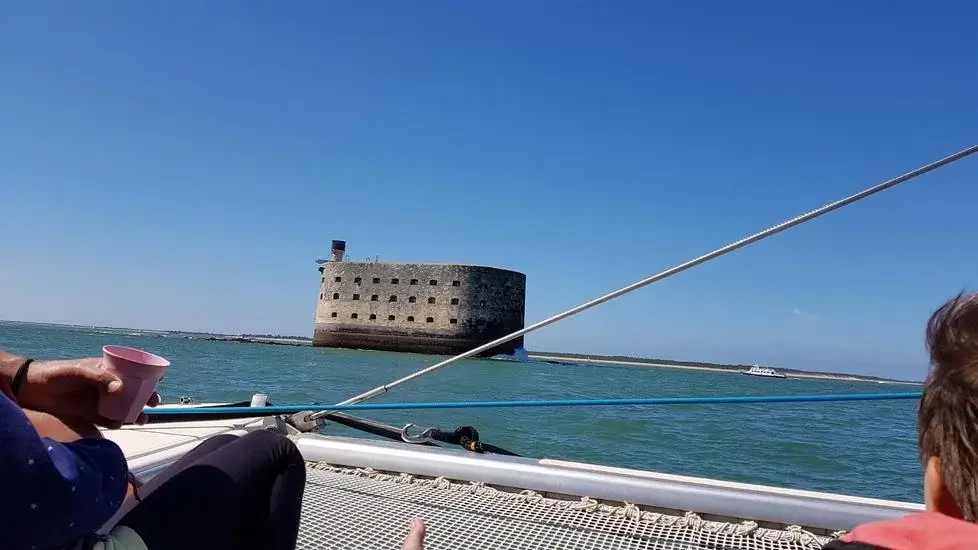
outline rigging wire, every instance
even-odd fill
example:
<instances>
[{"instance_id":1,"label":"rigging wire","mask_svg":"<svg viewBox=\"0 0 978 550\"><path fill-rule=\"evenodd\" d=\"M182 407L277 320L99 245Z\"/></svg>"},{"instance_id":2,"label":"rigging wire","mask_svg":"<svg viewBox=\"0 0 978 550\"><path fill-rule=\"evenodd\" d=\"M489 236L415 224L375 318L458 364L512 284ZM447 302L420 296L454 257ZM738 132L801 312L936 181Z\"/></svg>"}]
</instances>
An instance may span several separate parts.
<instances>
[{"instance_id":1,"label":"rigging wire","mask_svg":"<svg viewBox=\"0 0 978 550\"><path fill-rule=\"evenodd\" d=\"M538 400L435 402L351 404L345 405L296 405L257 407L213 407L147 408L143 411L151 417L173 415L218 416L222 418L249 418L314 411L327 412L342 411L489 408L563 407L685 405L779 403L830 402L920 399L922 392L879 392L872 393L793 395L689 397L628 398L620 399L584 399Z\"/></svg>"},{"instance_id":2,"label":"rigging wire","mask_svg":"<svg viewBox=\"0 0 978 550\"><path fill-rule=\"evenodd\" d=\"M471 357L566 318L634 291L653 283L669 277L801 224L937 169L978 152L978 144L965 149L904 174L776 225L634 283L595 299L533 324L522 329L393 381L370 390L338 403L338 405L347 405L359 403L385 393L390 389L448 366L466 358ZM330 410L350 410L334 408L315 412L306 419L310 421L324 418Z\"/></svg>"}]
</instances>

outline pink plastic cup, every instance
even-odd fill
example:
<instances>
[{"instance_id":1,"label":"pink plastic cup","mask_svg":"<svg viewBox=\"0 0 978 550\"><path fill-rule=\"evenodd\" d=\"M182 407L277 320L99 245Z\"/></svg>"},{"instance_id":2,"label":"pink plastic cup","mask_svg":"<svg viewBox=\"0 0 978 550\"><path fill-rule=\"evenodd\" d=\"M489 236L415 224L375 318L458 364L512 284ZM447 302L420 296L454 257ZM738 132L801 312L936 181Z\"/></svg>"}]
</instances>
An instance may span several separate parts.
<instances>
[{"instance_id":1,"label":"pink plastic cup","mask_svg":"<svg viewBox=\"0 0 978 550\"><path fill-rule=\"evenodd\" d=\"M163 358L142 350L120 346L109 345L103 347L102 368L118 376L123 384L121 391L112 395L103 394L99 402L98 413L109 420L125 423L134 423L137 419L161 379L170 362Z\"/></svg>"}]
</instances>

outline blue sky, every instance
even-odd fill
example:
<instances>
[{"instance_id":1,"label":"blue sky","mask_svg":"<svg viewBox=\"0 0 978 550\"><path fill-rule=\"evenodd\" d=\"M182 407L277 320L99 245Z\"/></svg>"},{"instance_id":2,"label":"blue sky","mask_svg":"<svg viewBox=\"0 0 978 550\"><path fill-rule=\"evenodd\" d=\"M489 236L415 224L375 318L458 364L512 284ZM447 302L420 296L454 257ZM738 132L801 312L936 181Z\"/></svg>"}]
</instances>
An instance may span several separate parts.
<instances>
[{"instance_id":1,"label":"blue sky","mask_svg":"<svg viewBox=\"0 0 978 550\"><path fill-rule=\"evenodd\" d=\"M973 30L978 5L879 1L857 3L445 2L16 2L5 6L0 29L0 318L190 330L311 334L319 281L314 259L327 255L331 238L346 239L351 257L485 264L517 269L528 275L527 322L538 320L785 219L976 143L978 56ZM926 318L946 297L971 286L978 269L972 218L978 199L978 157L963 162L529 336L529 348L783 365L921 378L927 366L921 338Z\"/></svg>"}]
</instances>

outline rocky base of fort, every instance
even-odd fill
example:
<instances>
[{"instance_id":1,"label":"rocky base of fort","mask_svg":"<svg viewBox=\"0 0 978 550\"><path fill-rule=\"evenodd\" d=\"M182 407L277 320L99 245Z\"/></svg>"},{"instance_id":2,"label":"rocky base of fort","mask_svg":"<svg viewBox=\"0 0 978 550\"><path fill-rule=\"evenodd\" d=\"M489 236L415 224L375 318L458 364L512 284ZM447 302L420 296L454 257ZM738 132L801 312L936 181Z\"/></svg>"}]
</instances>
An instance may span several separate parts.
<instances>
[{"instance_id":1,"label":"rocky base of fort","mask_svg":"<svg viewBox=\"0 0 978 550\"><path fill-rule=\"evenodd\" d=\"M454 335L440 335L436 333L425 333L418 331L405 331L387 328L375 328L365 329L361 326L349 327L331 324L327 327L317 324L312 345L319 347L329 347L443 355L458 355L501 337L506 334ZM491 349L478 355L484 357L502 354L510 355L524 344L522 337Z\"/></svg>"}]
</instances>

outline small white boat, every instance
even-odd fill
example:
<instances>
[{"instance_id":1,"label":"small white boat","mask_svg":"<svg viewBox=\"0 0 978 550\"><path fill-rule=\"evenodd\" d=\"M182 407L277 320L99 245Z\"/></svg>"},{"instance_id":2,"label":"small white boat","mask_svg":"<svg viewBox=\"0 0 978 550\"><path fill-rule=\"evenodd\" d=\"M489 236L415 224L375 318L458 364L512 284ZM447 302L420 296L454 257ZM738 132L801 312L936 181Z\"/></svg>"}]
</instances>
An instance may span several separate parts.
<instances>
[{"instance_id":1,"label":"small white boat","mask_svg":"<svg viewBox=\"0 0 978 550\"><path fill-rule=\"evenodd\" d=\"M748 371L741 371L741 374L745 375L775 378L788 378L785 374L776 371L775 369L767 367L762 367L755 364Z\"/></svg>"}]
</instances>

